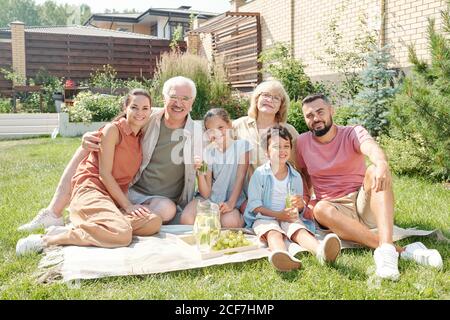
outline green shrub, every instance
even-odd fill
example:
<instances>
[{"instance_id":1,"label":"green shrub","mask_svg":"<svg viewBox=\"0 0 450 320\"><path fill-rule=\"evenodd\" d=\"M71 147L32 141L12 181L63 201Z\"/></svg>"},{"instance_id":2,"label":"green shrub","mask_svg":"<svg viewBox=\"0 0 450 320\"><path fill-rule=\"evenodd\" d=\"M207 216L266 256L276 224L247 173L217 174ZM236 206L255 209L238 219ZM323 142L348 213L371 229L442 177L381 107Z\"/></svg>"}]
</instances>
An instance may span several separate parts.
<instances>
[{"instance_id":1,"label":"green shrub","mask_svg":"<svg viewBox=\"0 0 450 320\"><path fill-rule=\"evenodd\" d=\"M316 59L338 74L340 78L340 83L334 86L333 90L333 94L337 100L341 101L345 104L352 100L358 93L362 86L358 72L367 65L363 56L370 51L371 46L377 43L377 35L375 31L370 28L364 16L358 16L359 23L358 30L350 42L346 40L347 36L345 32L346 28L346 16L341 14L348 6L349 2L342 2L336 9L328 23L324 26L326 30L318 35L318 39L323 45L323 49L319 54L315 53Z\"/></svg>"},{"instance_id":2,"label":"green shrub","mask_svg":"<svg viewBox=\"0 0 450 320\"><path fill-rule=\"evenodd\" d=\"M302 106L301 101L293 101L290 105L287 122L295 127L298 132L301 133L309 131L309 130L305 122L302 110ZM335 124L344 126L348 125L352 125L356 124L355 119L356 113L355 109L349 106L341 106L335 108L335 112L333 116L333 121Z\"/></svg>"},{"instance_id":3,"label":"green shrub","mask_svg":"<svg viewBox=\"0 0 450 320\"><path fill-rule=\"evenodd\" d=\"M181 41L183 41L183 27L179 24L175 29L172 35L172 39L169 45L172 51L178 51L180 50L179 43Z\"/></svg>"},{"instance_id":4,"label":"green shrub","mask_svg":"<svg viewBox=\"0 0 450 320\"><path fill-rule=\"evenodd\" d=\"M142 80L132 79L130 79L123 81L123 88L126 88L130 90L138 88L146 90L149 92L150 92L153 84L153 81L148 79L143 78Z\"/></svg>"},{"instance_id":5,"label":"green shrub","mask_svg":"<svg viewBox=\"0 0 450 320\"><path fill-rule=\"evenodd\" d=\"M260 56L259 61L263 63L263 68L261 72L267 72L282 83L291 100L295 101L297 100L301 100L309 94L315 92L315 88L309 77L306 74L304 70L304 66L300 60L295 59L290 49L284 43L276 43L274 46L262 52Z\"/></svg>"},{"instance_id":6,"label":"green shrub","mask_svg":"<svg viewBox=\"0 0 450 320\"><path fill-rule=\"evenodd\" d=\"M117 79L117 73L115 69L110 65L103 65L101 69L96 70L92 73L90 75L88 82L89 87L94 88L110 89L110 94L113 94L116 89L123 87L123 82L121 79Z\"/></svg>"},{"instance_id":7,"label":"green shrub","mask_svg":"<svg viewBox=\"0 0 450 320\"><path fill-rule=\"evenodd\" d=\"M33 93L27 95L20 99L21 101L21 106L20 111L23 112L37 113L41 112L41 98L42 100L42 109L45 113L45 107L46 109L45 103L41 94L37 92L33 92Z\"/></svg>"},{"instance_id":8,"label":"green shrub","mask_svg":"<svg viewBox=\"0 0 450 320\"><path fill-rule=\"evenodd\" d=\"M14 83L26 84L27 80L26 78L12 70L13 69L0 68L0 73L2 73L5 79L13 82Z\"/></svg>"},{"instance_id":9,"label":"green shrub","mask_svg":"<svg viewBox=\"0 0 450 320\"><path fill-rule=\"evenodd\" d=\"M154 77L154 84L152 90L152 95L155 99L156 105L163 105L162 89L165 81L176 76L183 76L192 79L196 85L197 91L197 95L192 108L191 116L195 119L201 119L204 114L209 108L210 74L208 65L208 61L204 58L191 54L173 51L162 54Z\"/></svg>"},{"instance_id":10,"label":"green shrub","mask_svg":"<svg viewBox=\"0 0 450 320\"><path fill-rule=\"evenodd\" d=\"M15 106L18 112L27 112L31 113L40 112L56 112L55 103L53 99L53 94L57 92L62 92L63 86L63 80L50 74L45 68L41 67L34 78L25 79L13 71L9 71L5 69L0 69L0 72L4 74L5 78L14 81L22 83L27 83L31 86L38 85L42 87L41 92L22 93L18 93L17 97L21 102Z\"/></svg>"},{"instance_id":11,"label":"green shrub","mask_svg":"<svg viewBox=\"0 0 450 320\"><path fill-rule=\"evenodd\" d=\"M34 78L29 79L30 85L40 85L42 88L40 92L31 93L28 97L24 99L23 103L28 110L28 112L41 112L41 99L42 101L42 112L47 112L52 113L56 112L55 101L54 103L53 95L57 92L62 92L63 88L63 82L62 78L59 78L50 74L45 68L41 67L36 74Z\"/></svg>"},{"instance_id":12,"label":"green shrub","mask_svg":"<svg viewBox=\"0 0 450 320\"><path fill-rule=\"evenodd\" d=\"M301 101L291 101L290 106L288 111L288 115L287 122L293 126L295 127L295 128L300 134L309 130L304 120Z\"/></svg>"},{"instance_id":13,"label":"green shrub","mask_svg":"<svg viewBox=\"0 0 450 320\"><path fill-rule=\"evenodd\" d=\"M434 19L429 19L428 35L431 54L431 65L417 57L414 47L410 46L409 57L413 65L413 71L405 80L400 93L396 97L392 105L390 121L393 129L398 132L401 139L411 141L418 150L427 150L420 153L421 161L427 164L429 170L422 170L422 174L428 175L432 178L438 180L450 180L450 57L450 3L446 12L442 12L443 28L442 34L436 31Z\"/></svg>"},{"instance_id":14,"label":"green shrub","mask_svg":"<svg viewBox=\"0 0 450 320\"><path fill-rule=\"evenodd\" d=\"M387 46L380 48L372 45L370 52L366 56L366 66L360 74L360 79L362 87L356 96L352 104L357 112L357 117L359 121L369 132L372 136L377 137L387 132L389 127L388 115L389 117L389 106L398 90L396 71L388 66L392 63L392 57L389 51L391 47Z\"/></svg>"},{"instance_id":15,"label":"green shrub","mask_svg":"<svg viewBox=\"0 0 450 320\"><path fill-rule=\"evenodd\" d=\"M333 121L335 124L343 126L356 124L357 112L355 108L351 106L337 106L336 108L335 106L335 111L333 117Z\"/></svg>"},{"instance_id":16,"label":"green shrub","mask_svg":"<svg viewBox=\"0 0 450 320\"><path fill-rule=\"evenodd\" d=\"M121 107L122 97L97 94L94 94L88 91L78 93L75 99L72 107L68 108L69 118L71 122L93 122L110 121L119 114Z\"/></svg>"},{"instance_id":17,"label":"green shrub","mask_svg":"<svg viewBox=\"0 0 450 320\"><path fill-rule=\"evenodd\" d=\"M216 107L223 108L227 111L231 119L236 119L247 115L248 108L250 103L249 98L244 96L240 96L239 93L235 93L227 97L219 98L218 96L215 100L211 100L209 104L210 108Z\"/></svg>"},{"instance_id":18,"label":"green shrub","mask_svg":"<svg viewBox=\"0 0 450 320\"><path fill-rule=\"evenodd\" d=\"M401 175L419 175L426 176L431 174L430 164L428 161L424 161L427 152L425 148L417 148L417 147L413 140L390 137L385 135L380 137L380 143L388 158L391 169L394 173Z\"/></svg>"},{"instance_id":19,"label":"green shrub","mask_svg":"<svg viewBox=\"0 0 450 320\"><path fill-rule=\"evenodd\" d=\"M248 107L248 103L245 99L233 94L231 89L225 79L225 73L221 64L216 62L211 71L206 58L188 53L181 53L177 51L172 51L162 55L156 71L151 92L156 105L163 106L162 89L165 81L176 76L182 76L192 79L196 85L197 91L197 95L192 108L191 117L196 120L202 119L205 113L212 107L221 107L227 110L232 118L235 118L246 114Z\"/></svg>"},{"instance_id":20,"label":"green shrub","mask_svg":"<svg viewBox=\"0 0 450 320\"><path fill-rule=\"evenodd\" d=\"M8 98L0 98L0 113L10 113L12 111L11 106L11 100Z\"/></svg>"}]
</instances>

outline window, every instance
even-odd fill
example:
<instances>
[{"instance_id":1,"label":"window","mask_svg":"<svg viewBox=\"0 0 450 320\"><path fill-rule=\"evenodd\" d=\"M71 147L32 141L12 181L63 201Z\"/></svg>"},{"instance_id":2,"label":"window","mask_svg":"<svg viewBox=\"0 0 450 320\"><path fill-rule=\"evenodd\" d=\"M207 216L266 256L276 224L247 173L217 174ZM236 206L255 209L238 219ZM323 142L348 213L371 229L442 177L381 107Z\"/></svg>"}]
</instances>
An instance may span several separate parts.
<instances>
[{"instance_id":1,"label":"window","mask_svg":"<svg viewBox=\"0 0 450 320\"><path fill-rule=\"evenodd\" d=\"M156 23L150 26L150 35L153 36L158 36L158 27Z\"/></svg>"},{"instance_id":2,"label":"window","mask_svg":"<svg viewBox=\"0 0 450 320\"><path fill-rule=\"evenodd\" d=\"M174 33L178 26L181 26L182 30L182 32L183 38L190 29L189 24L188 22L171 21L169 22L170 32L170 38L172 38Z\"/></svg>"}]
</instances>

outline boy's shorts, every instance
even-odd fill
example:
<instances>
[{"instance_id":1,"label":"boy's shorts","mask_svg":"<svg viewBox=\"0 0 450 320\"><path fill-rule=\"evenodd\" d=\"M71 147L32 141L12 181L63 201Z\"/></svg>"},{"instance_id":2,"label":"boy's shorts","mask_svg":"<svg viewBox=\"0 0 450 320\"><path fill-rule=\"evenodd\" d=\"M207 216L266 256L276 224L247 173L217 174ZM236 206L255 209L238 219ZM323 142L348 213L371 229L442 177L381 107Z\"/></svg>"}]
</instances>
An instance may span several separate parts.
<instances>
[{"instance_id":1,"label":"boy's shorts","mask_svg":"<svg viewBox=\"0 0 450 320\"><path fill-rule=\"evenodd\" d=\"M377 228L376 220L375 216L370 207L370 195L364 191L363 185L359 190L351 193L343 197L335 199L329 200L320 200L327 202L337 209L341 213L349 217L359 221L370 229ZM319 224L322 229L325 227Z\"/></svg>"},{"instance_id":2,"label":"boy's shorts","mask_svg":"<svg viewBox=\"0 0 450 320\"><path fill-rule=\"evenodd\" d=\"M311 232L300 219L292 223L288 222L280 222L274 219L256 219L253 225L253 229L259 240L267 242L266 237L267 233L272 230L280 232L290 240L293 235L299 230L304 229L311 233Z\"/></svg>"}]
</instances>

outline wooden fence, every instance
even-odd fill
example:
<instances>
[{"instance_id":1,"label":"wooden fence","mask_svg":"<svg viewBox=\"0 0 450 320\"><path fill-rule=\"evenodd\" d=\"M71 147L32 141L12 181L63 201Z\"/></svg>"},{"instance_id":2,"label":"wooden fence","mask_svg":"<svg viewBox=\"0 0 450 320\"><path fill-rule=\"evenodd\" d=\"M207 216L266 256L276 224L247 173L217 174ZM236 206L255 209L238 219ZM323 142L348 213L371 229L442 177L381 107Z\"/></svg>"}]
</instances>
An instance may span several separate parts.
<instances>
[{"instance_id":1,"label":"wooden fence","mask_svg":"<svg viewBox=\"0 0 450 320\"><path fill-rule=\"evenodd\" d=\"M0 34L0 69L11 69L12 63L12 51L11 40L3 34ZM0 95L4 95L11 96L12 81L6 80L4 75L0 71Z\"/></svg>"},{"instance_id":2,"label":"wooden fence","mask_svg":"<svg viewBox=\"0 0 450 320\"><path fill-rule=\"evenodd\" d=\"M26 68L27 78L34 78L41 67L47 70L50 74L67 79L71 79L77 82L88 79L91 73L105 65L110 64L117 72L117 77L122 79L133 78L152 78L159 58L162 53L170 50L170 40L107 37L80 35L71 35L25 32ZM0 66L11 68L11 43L0 43ZM0 94L10 93L12 82L5 81L0 75ZM185 51L186 47L185 42L180 42L180 48Z\"/></svg>"},{"instance_id":3,"label":"wooden fence","mask_svg":"<svg viewBox=\"0 0 450 320\"><path fill-rule=\"evenodd\" d=\"M226 13L214 19L209 23L197 29L192 31L192 33L210 33L212 36L212 42L213 56L215 61L224 65L227 75L228 81L232 87L245 91L253 90L256 85L261 82L262 78L260 71L261 65L257 60L261 51L261 36L260 17L259 13L245 12L226 12Z\"/></svg>"}]
</instances>

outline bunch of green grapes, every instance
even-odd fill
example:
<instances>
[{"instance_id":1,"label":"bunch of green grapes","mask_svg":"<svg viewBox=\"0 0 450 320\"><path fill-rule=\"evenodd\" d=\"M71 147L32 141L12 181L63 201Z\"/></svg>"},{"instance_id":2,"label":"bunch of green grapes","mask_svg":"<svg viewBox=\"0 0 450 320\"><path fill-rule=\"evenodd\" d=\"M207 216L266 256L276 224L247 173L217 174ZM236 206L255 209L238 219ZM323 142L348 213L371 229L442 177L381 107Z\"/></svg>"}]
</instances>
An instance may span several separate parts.
<instances>
[{"instance_id":1,"label":"bunch of green grapes","mask_svg":"<svg viewBox=\"0 0 450 320\"><path fill-rule=\"evenodd\" d=\"M226 231L221 233L220 236L212 248L213 250L217 251L226 249L239 247L251 245L251 242L246 239L242 231L241 230L237 232L235 231L228 230Z\"/></svg>"}]
</instances>

